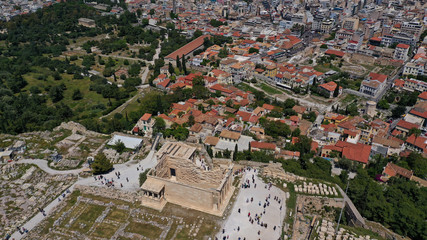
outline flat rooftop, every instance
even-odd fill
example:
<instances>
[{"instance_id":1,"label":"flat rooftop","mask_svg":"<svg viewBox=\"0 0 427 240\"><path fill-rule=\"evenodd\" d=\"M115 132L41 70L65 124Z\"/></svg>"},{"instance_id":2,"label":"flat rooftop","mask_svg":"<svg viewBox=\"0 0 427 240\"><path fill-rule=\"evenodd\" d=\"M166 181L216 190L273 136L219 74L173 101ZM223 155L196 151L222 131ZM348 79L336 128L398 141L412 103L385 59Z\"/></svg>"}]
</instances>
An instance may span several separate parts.
<instances>
[{"instance_id":1,"label":"flat rooftop","mask_svg":"<svg viewBox=\"0 0 427 240\"><path fill-rule=\"evenodd\" d=\"M127 136L118 135L114 135L112 139L107 143L107 145L112 146L116 144L119 141L123 142L126 148L131 149L137 149L141 144L143 140L140 138L133 137Z\"/></svg>"},{"instance_id":2,"label":"flat rooftop","mask_svg":"<svg viewBox=\"0 0 427 240\"><path fill-rule=\"evenodd\" d=\"M186 159L190 159L196 150L196 147L190 146L186 144L184 144L180 142L166 142L158 152L158 156L162 156L162 155L166 154L171 157Z\"/></svg>"}]
</instances>

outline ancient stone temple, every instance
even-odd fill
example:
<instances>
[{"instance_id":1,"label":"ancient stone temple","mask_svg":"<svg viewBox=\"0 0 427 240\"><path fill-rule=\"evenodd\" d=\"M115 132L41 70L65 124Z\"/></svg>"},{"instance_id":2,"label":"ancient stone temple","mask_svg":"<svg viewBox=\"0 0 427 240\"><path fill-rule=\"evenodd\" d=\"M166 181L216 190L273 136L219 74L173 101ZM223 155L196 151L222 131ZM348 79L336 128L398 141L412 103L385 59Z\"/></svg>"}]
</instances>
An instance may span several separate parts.
<instances>
[{"instance_id":1,"label":"ancient stone temple","mask_svg":"<svg viewBox=\"0 0 427 240\"><path fill-rule=\"evenodd\" d=\"M232 170L234 165L230 162L217 162L212 160L201 145L191 145L179 142L166 142L157 153L158 162L155 168L151 169L147 175L147 179L141 187L143 193L141 201L142 205L160 210L165 206L166 202L172 203L218 216L222 215L234 190L232 183L233 177Z\"/></svg>"}]
</instances>

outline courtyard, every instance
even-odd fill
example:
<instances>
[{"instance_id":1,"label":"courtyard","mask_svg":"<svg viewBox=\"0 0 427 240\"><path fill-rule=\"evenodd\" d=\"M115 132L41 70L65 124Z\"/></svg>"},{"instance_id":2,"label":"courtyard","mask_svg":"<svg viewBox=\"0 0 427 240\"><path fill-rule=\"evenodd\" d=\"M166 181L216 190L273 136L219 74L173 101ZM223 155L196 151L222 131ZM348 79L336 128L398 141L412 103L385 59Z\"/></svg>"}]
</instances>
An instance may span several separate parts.
<instances>
[{"instance_id":1,"label":"courtyard","mask_svg":"<svg viewBox=\"0 0 427 240\"><path fill-rule=\"evenodd\" d=\"M241 182L250 185L250 187L245 187L239 186L240 190L230 214L227 219L223 224L216 236L219 239L245 239L249 240L254 239L270 239L272 240L279 239L281 235L281 228L286 212L286 193L276 187L263 182L257 175L259 172L252 169L244 171ZM250 220L254 220L252 223Z\"/></svg>"}]
</instances>

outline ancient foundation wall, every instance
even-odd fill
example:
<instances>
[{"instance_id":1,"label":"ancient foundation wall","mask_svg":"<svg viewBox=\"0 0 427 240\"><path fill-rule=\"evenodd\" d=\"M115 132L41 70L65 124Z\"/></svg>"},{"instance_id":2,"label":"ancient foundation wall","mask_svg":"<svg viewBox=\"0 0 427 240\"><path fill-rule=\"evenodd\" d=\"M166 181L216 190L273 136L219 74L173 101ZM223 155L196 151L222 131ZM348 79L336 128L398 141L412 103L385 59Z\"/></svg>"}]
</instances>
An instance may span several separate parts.
<instances>
[{"instance_id":1,"label":"ancient foundation wall","mask_svg":"<svg viewBox=\"0 0 427 240\"><path fill-rule=\"evenodd\" d=\"M80 192L84 194L88 194L105 197L106 198L114 199L134 203L137 201L139 201L140 197L137 192L129 192L112 188L98 187L94 186L90 186L76 185L74 190L80 190Z\"/></svg>"},{"instance_id":2,"label":"ancient foundation wall","mask_svg":"<svg viewBox=\"0 0 427 240\"><path fill-rule=\"evenodd\" d=\"M165 186L165 193L164 197L168 202L187 207L192 208L210 211L216 210L214 205L218 202L219 193L179 183L164 179L151 176L148 175L147 177L154 181L163 183Z\"/></svg>"}]
</instances>

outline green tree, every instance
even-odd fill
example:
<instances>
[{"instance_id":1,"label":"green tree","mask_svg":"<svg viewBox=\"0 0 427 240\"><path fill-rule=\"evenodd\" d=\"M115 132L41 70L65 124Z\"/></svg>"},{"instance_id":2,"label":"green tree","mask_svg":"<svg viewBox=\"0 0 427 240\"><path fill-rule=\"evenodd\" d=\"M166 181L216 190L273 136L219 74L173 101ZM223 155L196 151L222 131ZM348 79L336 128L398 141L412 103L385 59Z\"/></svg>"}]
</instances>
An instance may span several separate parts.
<instances>
[{"instance_id":1,"label":"green tree","mask_svg":"<svg viewBox=\"0 0 427 240\"><path fill-rule=\"evenodd\" d=\"M180 58L177 54L176 59L176 65L180 72L181 70L182 72L181 61L180 63Z\"/></svg>"},{"instance_id":2,"label":"green tree","mask_svg":"<svg viewBox=\"0 0 427 240\"><path fill-rule=\"evenodd\" d=\"M58 86L54 86L52 87L51 87L49 91L49 95L53 102L58 102L63 99L64 95L63 97L63 91L64 91L62 87Z\"/></svg>"},{"instance_id":3,"label":"green tree","mask_svg":"<svg viewBox=\"0 0 427 240\"><path fill-rule=\"evenodd\" d=\"M163 118L157 117L155 119L154 127L153 125L154 132L161 132L165 130L166 128L166 124Z\"/></svg>"},{"instance_id":4,"label":"green tree","mask_svg":"<svg viewBox=\"0 0 427 240\"><path fill-rule=\"evenodd\" d=\"M406 107L400 105L396 107L392 110L392 116L393 118L397 118L404 114L406 111Z\"/></svg>"},{"instance_id":5,"label":"green tree","mask_svg":"<svg viewBox=\"0 0 427 240\"><path fill-rule=\"evenodd\" d=\"M195 123L195 119L193 115L190 115L188 121L189 126L193 126Z\"/></svg>"},{"instance_id":6,"label":"green tree","mask_svg":"<svg viewBox=\"0 0 427 240\"><path fill-rule=\"evenodd\" d=\"M381 109L389 109L390 107L390 106L387 100L385 99L383 99L378 102L378 107Z\"/></svg>"},{"instance_id":7,"label":"green tree","mask_svg":"<svg viewBox=\"0 0 427 240\"><path fill-rule=\"evenodd\" d=\"M301 132L299 128L296 128L292 133L292 137L299 137Z\"/></svg>"},{"instance_id":8,"label":"green tree","mask_svg":"<svg viewBox=\"0 0 427 240\"><path fill-rule=\"evenodd\" d=\"M185 75L189 74L187 72L185 57L183 54L182 59L182 68L184 72Z\"/></svg>"},{"instance_id":9,"label":"green tree","mask_svg":"<svg viewBox=\"0 0 427 240\"><path fill-rule=\"evenodd\" d=\"M228 55L228 50L226 46L226 44L220 51L218 54L218 57L223 58L227 57Z\"/></svg>"},{"instance_id":10,"label":"green tree","mask_svg":"<svg viewBox=\"0 0 427 240\"><path fill-rule=\"evenodd\" d=\"M408 136L411 136L413 134L417 137L419 137L421 134L422 133L420 129L416 128L413 128L409 130Z\"/></svg>"},{"instance_id":11,"label":"green tree","mask_svg":"<svg viewBox=\"0 0 427 240\"><path fill-rule=\"evenodd\" d=\"M141 66L137 63L133 63L135 64L132 64L128 72L130 76L135 77L139 75L141 68Z\"/></svg>"},{"instance_id":12,"label":"green tree","mask_svg":"<svg viewBox=\"0 0 427 240\"><path fill-rule=\"evenodd\" d=\"M91 165L92 170L93 174L101 174L106 173L112 169L113 167L112 163L111 163L103 153L99 153L95 156L94 161Z\"/></svg>"},{"instance_id":13,"label":"green tree","mask_svg":"<svg viewBox=\"0 0 427 240\"><path fill-rule=\"evenodd\" d=\"M79 100L83 98L83 95L79 89L76 89L73 91L72 100Z\"/></svg>"},{"instance_id":14,"label":"green tree","mask_svg":"<svg viewBox=\"0 0 427 240\"><path fill-rule=\"evenodd\" d=\"M255 53L259 53L259 49L251 47L248 52L250 53L248 54Z\"/></svg>"},{"instance_id":15,"label":"green tree","mask_svg":"<svg viewBox=\"0 0 427 240\"><path fill-rule=\"evenodd\" d=\"M235 147L233 155L233 161L236 161L238 153L238 144L235 144Z\"/></svg>"},{"instance_id":16,"label":"green tree","mask_svg":"<svg viewBox=\"0 0 427 240\"><path fill-rule=\"evenodd\" d=\"M115 150L119 153L120 153L120 154L124 152L126 148L124 143L123 142L119 140L119 141L116 142L114 146Z\"/></svg>"},{"instance_id":17,"label":"green tree","mask_svg":"<svg viewBox=\"0 0 427 240\"><path fill-rule=\"evenodd\" d=\"M334 91L333 96L334 97L338 97L339 93L339 87L340 89L339 83L338 83Z\"/></svg>"},{"instance_id":18,"label":"green tree","mask_svg":"<svg viewBox=\"0 0 427 240\"><path fill-rule=\"evenodd\" d=\"M172 75L175 73L174 67L173 67L172 63L169 62L168 67L169 74Z\"/></svg>"}]
</instances>

